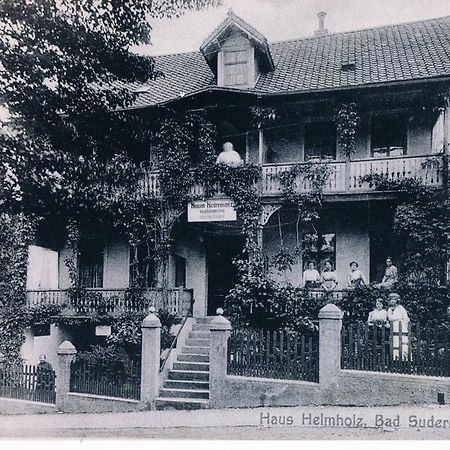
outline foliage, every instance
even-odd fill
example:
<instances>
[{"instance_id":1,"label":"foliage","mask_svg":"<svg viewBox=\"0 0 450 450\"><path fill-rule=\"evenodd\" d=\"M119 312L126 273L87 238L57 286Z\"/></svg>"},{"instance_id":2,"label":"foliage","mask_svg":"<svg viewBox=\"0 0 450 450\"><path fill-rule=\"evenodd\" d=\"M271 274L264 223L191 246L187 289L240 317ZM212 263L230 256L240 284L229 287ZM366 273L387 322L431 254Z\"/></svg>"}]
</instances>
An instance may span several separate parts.
<instances>
[{"instance_id":1,"label":"foliage","mask_svg":"<svg viewBox=\"0 0 450 450\"><path fill-rule=\"evenodd\" d=\"M59 315L62 309L61 305L53 304L42 304L40 305L34 306L27 308L28 320L27 318L28 325L47 325L55 322L55 317Z\"/></svg>"},{"instance_id":2,"label":"foliage","mask_svg":"<svg viewBox=\"0 0 450 450\"><path fill-rule=\"evenodd\" d=\"M240 282L230 291L225 300L225 308L233 323L238 326L244 325L269 329L277 329L281 328L303 332L316 330L316 326L313 321L322 305L311 297L306 290L296 287L288 283L282 285L274 281L264 269L262 260L258 259L251 264L247 261L238 261L238 267L240 274Z\"/></svg>"},{"instance_id":3,"label":"foliage","mask_svg":"<svg viewBox=\"0 0 450 450\"><path fill-rule=\"evenodd\" d=\"M28 246L32 241L36 224L36 220L20 214L16 215L0 214L0 353L7 361L12 363L20 359L19 355L20 347L24 340L24 330L27 324L27 312L25 308L26 296L26 280L28 256Z\"/></svg>"},{"instance_id":4,"label":"foliage","mask_svg":"<svg viewBox=\"0 0 450 450\"><path fill-rule=\"evenodd\" d=\"M102 364L106 365L111 364L121 364L123 356L119 350L117 346L110 345L106 346L98 345L94 345L89 351L79 352L76 357L77 361L83 361L89 364Z\"/></svg>"},{"instance_id":5,"label":"foliage","mask_svg":"<svg viewBox=\"0 0 450 450\"><path fill-rule=\"evenodd\" d=\"M3 71L0 86L1 107L10 113L8 125L0 136L2 151L0 161L0 205L4 211L25 213L62 221L69 225L69 242L78 231L90 229L94 216L106 229L111 226L125 232L133 246L139 240L150 244L155 235L153 199L136 197L143 170L124 152L131 149L148 150L150 126L143 115L124 112L133 102L137 95L134 90L124 88L128 83L149 83L162 74L155 70L153 58L138 55L130 50L132 46L149 43L151 27L147 19L177 16L187 10L218 5L217 0L144 1L110 2L55 0L32 2L24 0L6 0L0 4L0 65ZM73 287L78 287L76 259L69 268L72 274ZM74 242L73 248L77 257L77 247Z\"/></svg>"},{"instance_id":6,"label":"foliage","mask_svg":"<svg viewBox=\"0 0 450 450\"><path fill-rule=\"evenodd\" d=\"M212 197L215 193L221 192L234 201L237 213L242 222L242 230L246 240L246 250L254 250L255 246L258 226L261 209L261 204L260 197L257 190L256 183L261 178L261 169L253 165L248 165L236 167L231 167L224 164L217 164L206 161L196 169L195 179L201 182L205 189L205 197Z\"/></svg>"},{"instance_id":7,"label":"foliage","mask_svg":"<svg viewBox=\"0 0 450 450\"><path fill-rule=\"evenodd\" d=\"M434 286L427 283L415 282L417 283L400 283L395 291L399 294L401 299L400 303L405 307L412 322L417 322L423 325L427 325L436 326L450 321L447 312L447 308L450 304L450 290L448 286ZM344 320L348 320L353 322L359 320L366 321L368 317L369 312L374 309L376 299L381 298L386 309L387 308L389 291L371 286L366 286L350 290L345 291L342 299L335 302L344 312Z\"/></svg>"},{"instance_id":8,"label":"foliage","mask_svg":"<svg viewBox=\"0 0 450 450\"><path fill-rule=\"evenodd\" d=\"M360 121L356 103L352 102L351 103L341 104L335 111L334 120L336 124L337 140L343 149L347 159L349 159L354 152L356 141L356 134Z\"/></svg>"},{"instance_id":9,"label":"foliage","mask_svg":"<svg viewBox=\"0 0 450 450\"><path fill-rule=\"evenodd\" d=\"M396 191L399 195L399 203L395 210L393 232L398 256L400 276L404 281L435 284L444 283L445 268L450 250L450 202L446 189L439 189L423 185L420 180L409 178L398 181L391 181L384 176L376 175L362 177L363 182L372 183L377 190L388 191Z\"/></svg>"}]
</instances>

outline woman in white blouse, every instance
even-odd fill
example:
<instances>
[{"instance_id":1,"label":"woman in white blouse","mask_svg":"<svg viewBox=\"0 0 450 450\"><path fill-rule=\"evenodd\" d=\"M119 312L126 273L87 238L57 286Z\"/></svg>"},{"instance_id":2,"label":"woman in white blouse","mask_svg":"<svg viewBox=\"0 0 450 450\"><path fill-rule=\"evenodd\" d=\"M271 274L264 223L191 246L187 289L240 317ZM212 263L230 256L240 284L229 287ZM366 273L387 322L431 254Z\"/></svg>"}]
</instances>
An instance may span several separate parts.
<instances>
[{"instance_id":1,"label":"woman in white blouse","mask_svg":"<svg viewBox=\"0 0 450 450\"><path fill-rule=\"evenodd\" d=\"M320 286L321 277L320 276L319 272L315 269L315 265L314 262L309 262L308 267L309 268L305 270L303 274L303 283L305 288L316 288Z\"/></svg>"},{"instance_id":2,"label":"woman in white blouse","mask_svg":"<svg viewBox=\"0 0 450 450\"><path fill-rule=\"evenodd\" d=\"M375 304L375 309L369 313L368 320L368 324L371 325L384 325L388 327L389 327L389 321L388 323L387 313L386 309L384 309L383 301L381 298L377 298Z\"/></svg>"},{"instance_id":3,"label":"woman in white blouse","mask_svg":"<svg viewBox=\"0 0 450 450\"><path fill-rule=\"evenodd\" d=\"M389 296L389 307L387 313L387 317L391 326L391 331L393 334L393 359L400 359L407 360L409 355L409 342L408 329L410 320L407 311L403 306L399 304L400 300L399 294L395 293L391 293ZM401 344L401 350L400 347L400 342Z\"/></svg>"}]
</instances>

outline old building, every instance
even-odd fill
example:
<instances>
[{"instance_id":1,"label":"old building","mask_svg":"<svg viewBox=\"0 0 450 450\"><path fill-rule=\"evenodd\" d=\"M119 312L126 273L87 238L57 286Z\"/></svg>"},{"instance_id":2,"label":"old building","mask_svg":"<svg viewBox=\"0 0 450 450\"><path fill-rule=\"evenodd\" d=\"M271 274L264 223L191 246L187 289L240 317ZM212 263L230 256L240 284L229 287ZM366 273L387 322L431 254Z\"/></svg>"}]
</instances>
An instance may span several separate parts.
<instances>
[{"instance_id":1,"label":"old building","mask_svg":"<svg viewBox=\"0 0 450 450\"><path fill-rule=\"evenodd\" d=\"M445 181L443 166L450 130L450 108L432 101L449 92L450 82L450 17L329 35L322 22L314 36L273 43L236 15L230 14L203 42L200 51L155 57L156 65L166 76L138 87L138 99L129 112L156 116L160 107L188 110L204 110L219 129L218 155L224 142L231 142L243 161L260 166L262 174L259 190L263 204L261 241L268 258L276 252L281 236L285 246L310 245L310 258L321 272L325 260L330 260L337 273L338 290L346 288L350 262L355 260L367 281L380 281L385 259L392 252L389 231L396 199L393 193L381 192L362 179L365 175L382 174L392 180L412 177L420 179L427 185L442 189ZM205 219L195 212L189 217L186 211L179 217L172 230L173 245L169 265L169 307L181 314L186 313L190 300L195 299L193 314L197 318L213 314L237 278L232 260L240 253L243 239L238 217L234 220L232 209L224 198L212 213L212 219ZM85 237L82 243L79 270L82 286L105 297L120 297L130 282L130 247L125 237L97 234ZM281 207L283 192L277 174L307 161L328 166L331 172L324 186L325 202L315 228L296 229L297 211ZM35 246L30 249L28 296L30 304L65 302L70 282L65 261L68 248L47 248ZM338 142L334 117L336 107L351 102L357 103L360 118L354 152L349 156ZM70 331L52 326L51 333L40 337L30 334L22 353L33 363L40 353L50 353ZM250 106L278 112L279 118L253 126ZM287 280L298 286L309 261L304 258L285 274ZM148 195L158 195L158 173L148 173L143 188ZM311 189L311 182L299 177L296 188L306 192ZM148 294L158 301L162 291L158 287ZM145 154L134 155L141 161L151 158L151 149ZM274 271L273 277L285 278Z\"/></svg>"}]
</instances>

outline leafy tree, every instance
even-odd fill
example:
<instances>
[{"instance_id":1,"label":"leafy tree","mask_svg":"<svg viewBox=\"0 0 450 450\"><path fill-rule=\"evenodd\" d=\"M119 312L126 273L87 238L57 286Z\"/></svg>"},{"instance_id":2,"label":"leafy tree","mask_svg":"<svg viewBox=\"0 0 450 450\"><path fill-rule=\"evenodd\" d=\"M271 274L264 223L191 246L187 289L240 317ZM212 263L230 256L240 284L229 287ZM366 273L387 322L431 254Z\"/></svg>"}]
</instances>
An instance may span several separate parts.
<instances>
[{"instance_id":1,"label":"leafy tree","mask_svg":"<svg viewBox=\"0 0 450 450\"><path fill-rule=\"evenodd\" d=\"M149 235L152 231L148 198L135 201L140 168L126 154L127 148L141 148L149 145L149 133L145 116L124 111L135 101L136 93L126 87L150 82L162 74L157 71L153 59L131 52L132 46L150 43L151 19L177 16L188 10L218 5L218 0L75 0L3 0L0 5L0 109L10 115L0 134L0 260L0 302L2 309L0 320L1 354L9 359L17 358L26 322L25 300L26 252L31 233L18 235L38 218L50 218L52 222L70 226L72 243L76 246L79 228L94 221L113 223L135 244L144 231Z\"/></svg>"},{"instance_id":2,"label":"leafy tree","mask_svg":"<svg viewBox=\"0 0 450 450\"><path fill-rule=\"evenodd\" d=\"M217 0L131 0L127 1L97 0L38 0L31 2L27 0L6 0L0 3L0 66L2 73L0 84L1 105L10 112L10 132L1 136L2 155L0 165L3 186L0 190L0 202L27 211L31 209L42 213L59 207L66 198L63 188L69 186L74 170L80 179L93 168L89 158L95 157L101 160L105 155L122 152L128 146L145 142L146 136L141 117L122 112L134 101L136 94L126 88L126 84L148 82L161 74L156 72L153 58L136 55L130 50L134 45L150 43L151 19L176 16L190 9L217 5Z\"/></svg>"}]
</instances>

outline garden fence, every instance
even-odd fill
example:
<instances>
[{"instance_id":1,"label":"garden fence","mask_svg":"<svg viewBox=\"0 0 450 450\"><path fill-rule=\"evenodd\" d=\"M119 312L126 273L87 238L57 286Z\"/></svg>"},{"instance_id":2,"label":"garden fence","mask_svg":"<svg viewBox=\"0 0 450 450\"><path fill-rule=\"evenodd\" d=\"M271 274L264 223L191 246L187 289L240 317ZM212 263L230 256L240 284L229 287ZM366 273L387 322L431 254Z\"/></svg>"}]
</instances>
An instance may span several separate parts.
<instances>
[{"instance_id":1,"label":"garden fence","mask_svg":"<svg viewBox=\"0 0 450 450\"><path fill-rule=\"evenodd\" d=\"M31 365L14 365L0 367L0 397L33 401L54 404L56 400L55 383L56 376L54 370Z\"/></svg>"},{"instance_id":2,"label":"garden fence","mask_svg":"<svg viewBox=\"0 0 450 450\"><path fill-rule=\"evenodd\" d=\"M260 329L242 328L234 328L231 332L228 344L228 374L244 376L307 381L318 382L319 366L318 334L316 333L308 337L297 333L283 330L277 331L272 331Z\"/></svg>"},{"instance_id":3,"label":"garden fence","mask_svg":"<svg viewBox=\"0 0 450 450\"><path fill-rule=\"evenodd\" d=\"M386 324L372 325L361 322L351 324L344 324L342 331L342 354L341 365L343 369L423 375L445 377L450 377L450 335L449 330L446 326L426 327L411 323L402 329L401 324L394 331Z\"/></svg>"},{"instance_id":4,"label":"garden fence","mask_svg":"<svg viewBox=\"0 0 450 450\"><path fill-rule=\"evenodd\" d=\"M118 363L91 363L84 361L76 360L71 363L70 392L91 394L95 395L122 398L126 398L140 400L140 395L141 371L140 362L132 361L126 364Z\"/></svg>"}]
</instances>

